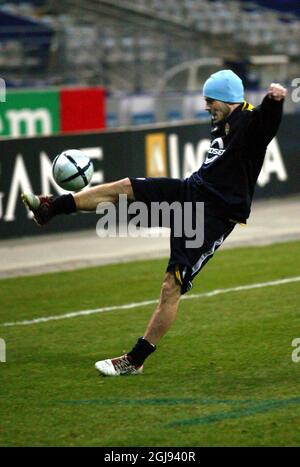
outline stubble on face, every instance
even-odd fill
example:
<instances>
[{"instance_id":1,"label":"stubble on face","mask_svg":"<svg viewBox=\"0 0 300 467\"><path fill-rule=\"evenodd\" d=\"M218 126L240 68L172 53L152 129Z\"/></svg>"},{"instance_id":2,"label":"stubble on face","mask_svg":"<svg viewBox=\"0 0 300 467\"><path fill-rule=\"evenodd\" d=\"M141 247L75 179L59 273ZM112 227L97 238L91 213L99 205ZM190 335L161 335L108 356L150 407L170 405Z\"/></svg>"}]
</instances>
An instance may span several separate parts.
<instances>
[{"instance_id":1,"label":"stubble on face","mask_svg":"<svg viewBox=\"0 0 300 467\"><path fill-rule=\"evenodd\" d=\"M232 105L219 101L207 98L206 99L206 109L212 116L213 123L216 123L221 121L225 119L229 116L236 106L237 105Z\"/></svg>"},{"instance_id":2,"label":"stubble on face","mask_svg":"<svg viewBox=\"0 0 300 467\"><path fill-rule=\"evenodd\" d=\"M230 105L220 101L215 101L211 107L211 112L212 118L214 123L217 123L225 119L229 116L231 112L231 108Z\"/></svg>"}]
</instances>

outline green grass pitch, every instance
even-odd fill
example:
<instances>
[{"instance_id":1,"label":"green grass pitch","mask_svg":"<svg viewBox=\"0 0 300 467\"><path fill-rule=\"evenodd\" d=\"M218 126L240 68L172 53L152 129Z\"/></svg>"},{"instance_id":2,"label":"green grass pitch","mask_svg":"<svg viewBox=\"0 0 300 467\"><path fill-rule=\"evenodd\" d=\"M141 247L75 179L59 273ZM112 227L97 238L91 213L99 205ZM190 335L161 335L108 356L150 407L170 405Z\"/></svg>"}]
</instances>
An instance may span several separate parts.
<instances>
[{"instance_id":1,"label":"green grass pitch","mask_svg":"<svg viewBox=\"0 0 300 467\"><path fill-rule=\"evenodd\" d=\"M130 349L144 329L153 309L150 305L28 325L2 326L6 323L64 314L70 312L157 299L166 264L165 259L99 267L68 272L0 280L0 337L6 341L6 363L0 363L0 446L139 446L157 447L174 446L300 446L300 398L299 394L300 364L292 361L292 340L300 336L300 283L296 281L272 286L230 292L208 297L200 297L182 301L176 322L159 344L157 351L146 361L144 374L140 376L112 378L101 377L94 368L94 362L100 359L117 356ZM195 280L192 294L300 276L300 241L263 247L220 250Z\"/></svg>"}]
</instances>

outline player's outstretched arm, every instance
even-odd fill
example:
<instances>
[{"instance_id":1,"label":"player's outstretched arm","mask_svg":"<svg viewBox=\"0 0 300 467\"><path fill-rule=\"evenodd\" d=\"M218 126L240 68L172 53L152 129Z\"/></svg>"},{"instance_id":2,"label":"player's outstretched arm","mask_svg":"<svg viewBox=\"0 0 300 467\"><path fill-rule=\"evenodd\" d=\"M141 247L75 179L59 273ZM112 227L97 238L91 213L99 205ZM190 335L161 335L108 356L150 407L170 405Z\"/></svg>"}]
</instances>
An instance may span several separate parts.
<instances>
[{"instance_id":1,"label":"player's outstretched arm","mask_svg":"<svg viewBox=\"0 0 300 467\"><path fill-rule=\"evenodd\" d=\"M254 117L251 129L255 135L259 135L259 140L265 145L270 143L277 133L282 117L284 100L287 94L287 89L279 83L271 83L267 91L267 93L260 105L254 109L253 116Z\"/></svg>"}]
</instances>

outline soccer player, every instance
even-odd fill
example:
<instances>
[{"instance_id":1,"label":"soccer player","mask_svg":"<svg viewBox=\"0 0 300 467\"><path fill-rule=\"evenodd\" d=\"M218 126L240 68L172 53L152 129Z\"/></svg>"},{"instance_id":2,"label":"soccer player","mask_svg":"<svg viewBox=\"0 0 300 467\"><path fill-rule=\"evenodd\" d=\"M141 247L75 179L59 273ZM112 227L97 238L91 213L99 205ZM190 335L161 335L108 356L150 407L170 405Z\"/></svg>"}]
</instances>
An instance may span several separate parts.
<instances>
[{"instance_id":1,"label":"soccer player","mask_svg":"<svg viewBox=\"0 0 300 467\"><path fill-rule=\"evenodd\" d=\"M204 84L203 92L206 102L206 110L212 115L211 144L202 166L187 179L151 178L128 178L90 188L81 192L54 197L22 193L22 200L33 213L35 221L39 224L44 225L55 215L73 213L77 211L94 211L100 202L118 202L120 194L126 194L129 201L142 201L148 206L153 202L192 202L204 202L204 243L198 248L188 248L186 242L187 238L175 236L171 225L170 257L162 285L158 304L143 334L128 353L119 357L96 362L95 367L104 375L116 376L123 375L135 375L142 372L145 359L156 349L156 345L166 333L176 318L181 295L186 293L192 286L192 281L232 231L237 223L245 224L249 216L255 185L263 163L267 146L277 133L282 116L283 104L287 91L283 86L277 83L271 84L260 106L255 108L244 100L244 90L242 80L230 70L221 70L211 75Z\"/></svg>"}]
</instances>

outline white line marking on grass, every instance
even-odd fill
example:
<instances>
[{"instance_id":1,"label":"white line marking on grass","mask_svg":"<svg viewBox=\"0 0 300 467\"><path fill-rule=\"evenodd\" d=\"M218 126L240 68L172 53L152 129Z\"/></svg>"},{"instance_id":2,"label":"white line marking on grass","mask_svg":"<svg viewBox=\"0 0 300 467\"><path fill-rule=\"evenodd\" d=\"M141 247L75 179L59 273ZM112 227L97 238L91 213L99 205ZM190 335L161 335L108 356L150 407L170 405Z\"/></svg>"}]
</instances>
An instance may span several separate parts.
<instances>
[{"instance_id":1,"label":"white line marking on grass","mask_svg":"<svg viewBox=\"0 0 300 467\"><path fill-rule=\"evenodd\" d=\"M158 303L158 300L150 300L146 301L138 302L128 304L111 306L100 308L67 313L66 314L44 317L28 320L3 323L0 326L17 326L28 325L51 321L71 318L99 313L121 310L133 309L150 305L154 305ZM273 286L281 285L294 282L300 282L300 276L299 276L289 278L260 283L251 284L240 286L224 289L218 289L208 292L196 294L184 295L181 300L188 300L214 296L233 292L237 292Z\"/></svg>"}]
</instances>

